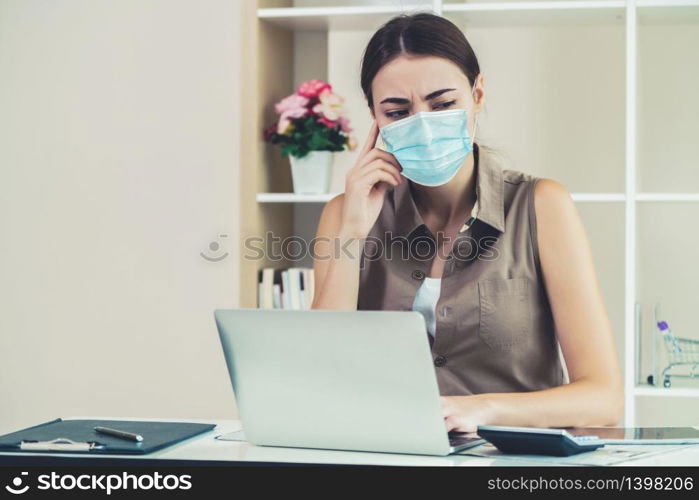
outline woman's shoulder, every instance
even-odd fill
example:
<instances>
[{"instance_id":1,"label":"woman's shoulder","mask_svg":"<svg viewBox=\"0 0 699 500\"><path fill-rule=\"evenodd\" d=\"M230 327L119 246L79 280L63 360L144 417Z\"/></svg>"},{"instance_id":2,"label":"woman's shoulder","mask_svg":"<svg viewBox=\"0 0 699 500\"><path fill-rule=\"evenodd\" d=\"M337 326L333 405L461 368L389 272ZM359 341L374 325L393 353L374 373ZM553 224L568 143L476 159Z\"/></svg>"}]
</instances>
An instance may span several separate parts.
<instances>
[{"instance_id":1,"label":"woman's shoulder","mask_svg":"<svg viewBox=\"0 0 699 500\"><path fill-rule=\"evenodd\" d=\"M327 215L331 217L340 217L341 215L344 203L345 193L343 192L335 195L323 206L322 213Z\"/></svg>"},{"instance_id":2,"label":"woman's shoulder","mask_svg":"<svg viewBox=\"0 0 699 500\"><path fill-rule=\"evenodd\" d=\"M324 208L334 212L335 211L341 210L344 200L345 193L344 192L337 194L330 199L326 204Z\"/></svg>"},{"instance_id":3,"label":"woman's shoulder","mask_svg":"<svg viewBox=\"0 0 699 500\"><path fill-rule=\"evenodd\" d=\"M514 185L519 185L526 182L536 180L537 177L527 172L518 169L514 160L510 154L504 149L485 144L479 144L479 161L487 162L492 167L501 172L502 176L502 181L507 184Z\"/></svg>"},{"instance_id":4,"label":"woman's shoulder","mask_svg":"<svg viewBox=\"0 0 699 500\"><path fill-rule=\"evenodd\" d=\"M536 184L535 191L545 197L558 196L569 194L564 185L553 179L536 175L519 169L510 154L505 151L505 150L488 145L479 145L479 149L482 154L487 155L488 160L497 164L502 173L502 178L503 182L512 186L518 186L521 188L532 187Z\"/></svg>"},{"instance_id":5,"label":"woman's shoulder","mask_svg":"<svg viewBox=\"0 0 699 500\"><path fill-rule=\"evenodd\" d=\"M480 151L487 156L488 161L495 163L502 174L503 191L506 199L511 203L518 199L527 206L536 205L537 212L561 209L572 202L572 198L567 188L560 182L554 179L533 174L519 169L510 155L502 149L481 144Z\"/></svg>"},{"instance_id":6,"label":"woman's shoulder","mask_svg":"<svg viewBox=\"0 0 699 500\"><path fill-rule=\"evenodd\" d=\"M329 234L334 234L338 232L341 224L344 199L344 193L339 193L329 200L323 207L320 217L318 228L318 233Z\"/></svg>"}]
</instances>

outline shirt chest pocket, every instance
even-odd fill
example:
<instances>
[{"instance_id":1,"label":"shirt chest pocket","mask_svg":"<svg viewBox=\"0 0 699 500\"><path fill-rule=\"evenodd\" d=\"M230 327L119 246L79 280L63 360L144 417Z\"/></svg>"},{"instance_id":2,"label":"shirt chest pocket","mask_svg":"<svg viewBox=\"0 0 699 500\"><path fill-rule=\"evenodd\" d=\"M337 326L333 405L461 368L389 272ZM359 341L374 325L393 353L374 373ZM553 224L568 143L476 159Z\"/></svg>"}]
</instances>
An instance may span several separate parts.
<instances>
[{"instance_id":1,"label":"shirt chest pocket","mask_svg":"<svg viewBox=\"0 0 699 500\"><path fill-rule=\"evenodd\" d=\"M528 278L513 278L509 279L502 279L480 280L478 284L480 314L479 325L479 338L492 349L503 351L510 351L516 349L529 338L531 331L531 309L530 282Z\"/></svg>"}]
</instances>

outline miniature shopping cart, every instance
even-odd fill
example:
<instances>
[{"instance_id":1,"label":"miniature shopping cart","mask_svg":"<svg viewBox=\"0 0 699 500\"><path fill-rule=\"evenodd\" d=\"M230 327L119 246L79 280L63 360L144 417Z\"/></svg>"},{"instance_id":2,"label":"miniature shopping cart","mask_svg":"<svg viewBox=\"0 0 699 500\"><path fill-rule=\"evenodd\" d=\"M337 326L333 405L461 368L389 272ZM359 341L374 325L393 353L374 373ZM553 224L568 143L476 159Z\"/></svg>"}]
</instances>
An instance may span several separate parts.
<instances>
[{"instance_id":1,"label":"miniature shopping cart","mask_svg":"<svg viewBox=\"0 0 699 500\"><path fill-rule=\"evenodd\" d=\"M660 376L663 381L663 386L667 388L671 387L671 378L699 378L699 340L690 339L675 337L666 321L658 321L656 324L659 332L662 336L667 353L668 360L668 364L663 370ZM653 386L655 381L650 375L648 382Z\"/></svg>"}]
</instances>

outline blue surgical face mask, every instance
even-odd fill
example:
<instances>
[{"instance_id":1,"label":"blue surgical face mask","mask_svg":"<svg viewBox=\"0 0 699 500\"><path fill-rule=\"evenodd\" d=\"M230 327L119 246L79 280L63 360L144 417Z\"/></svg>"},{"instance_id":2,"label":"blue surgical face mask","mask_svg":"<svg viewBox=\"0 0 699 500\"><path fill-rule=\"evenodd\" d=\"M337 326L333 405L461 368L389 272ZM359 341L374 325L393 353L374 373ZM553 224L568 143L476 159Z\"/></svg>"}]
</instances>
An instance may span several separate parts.
<instances>
[{"instance_id":1,"label":"blue surgical face mask","mask_svg":"<svg viewBox=\"0 0 699 500\"><path fill-rule=\"evenodd\" d=\"M454 177L473 148L473 140L468 131L468 114L466 109L452 109L432 112L417 112L411 116L386 125L380 129L380 134L388 152L394 155L402 167L402 175L416 183L427 186L438 186L447 183ZM477 125L477 115L474 130Z\"/></svg>"}]
</instances>

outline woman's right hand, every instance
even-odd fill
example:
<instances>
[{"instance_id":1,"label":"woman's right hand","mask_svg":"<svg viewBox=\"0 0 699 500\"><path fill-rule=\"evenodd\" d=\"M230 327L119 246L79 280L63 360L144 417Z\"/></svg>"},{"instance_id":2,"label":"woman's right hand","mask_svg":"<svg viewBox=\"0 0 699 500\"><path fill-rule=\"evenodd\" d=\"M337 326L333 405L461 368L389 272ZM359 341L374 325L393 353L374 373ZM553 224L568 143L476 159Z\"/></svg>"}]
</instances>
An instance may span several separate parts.
<instances>
[{"instance_id":1,"label":"woman's right hand","mask_svg":"<svg viewBox=\"0 0 699 500\"><path fill-rule=\"evenodd\" d=\"M385 194L389 187L396 186L405 180L399 172L403 169L392 154L375 147L379 132L378 123L374 119L370 132L355 164L347 173L345 180L345 186L341 232L346 235L361 238L366 237L377 219L384 202Z\"/></svg>"}]
</instances>

